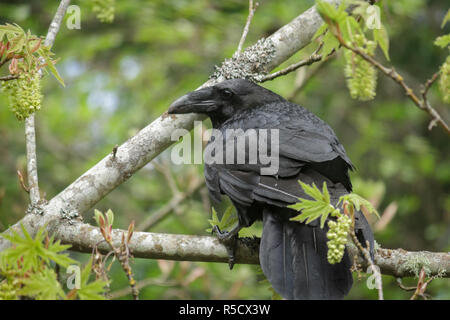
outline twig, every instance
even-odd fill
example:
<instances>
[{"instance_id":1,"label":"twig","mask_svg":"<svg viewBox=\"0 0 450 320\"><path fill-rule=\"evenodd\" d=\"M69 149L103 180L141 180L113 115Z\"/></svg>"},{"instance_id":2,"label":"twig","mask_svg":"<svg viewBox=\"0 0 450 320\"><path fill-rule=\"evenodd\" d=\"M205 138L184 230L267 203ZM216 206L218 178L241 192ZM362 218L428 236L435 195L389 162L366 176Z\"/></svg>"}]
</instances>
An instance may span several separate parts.
<instances>
[{"instance_id":1,"label":"twig","mask_svg":"<svg viewBox=\"0 0 450 320\"><path fill-rule=\"evenodd\" d=\"M108 256L103 256L98 250L97 246L93 247L91 258L92 256L92 270L96 276L96 280L101 280L106 282L107 283L106 288L106 292L108 292L110 288L110 283L105 265L107 260ZM105 294L108 295L108 293Z\"/></svg>"},{"instance_id":2,"label":"twig","mask_svg":"<svg viewBox=\"0 0 450 320\"><path fill-rule=\"evenodd\" d=\"M247 19L241 38L239 42L238 47L236 51L236 54L239 54L241 52L248 33L249 31L249 27L257 7L258 7L259 3L257 1L254 6L253 1L254 0L249 0L249 13Z\"/></svg>"},{"instance_id":3,"label":"twig","mask_svg":"<svg viewBox=\"0 0 450 320\"><path fill-rule=\"evenodd\" d=\"M115 159L116 157L117 151L119 146L117 143L112 150L111 155L112 153L112 158Z\"/></svg>"},{"instance_id":4,"label":"twig","mask_svg":"<svg viewBox=\"0 0 450 320\"><path fill-rule=\"evenodd\" d=\"M410 300L414 300L418 298L419 296L426 300L431 296L425 293L425 292L428 286L434 279L439 278L442 276L442 270L436 274L432 276L427 280L425 280L427 276L427 272L423 266L419 274L419 279L413 295L410 299Z\"/></svg>"},{"instance_id":5,"label":"twig","mask_svg":"<svg viewBox=\"0 0 450 320\"><path fill-rule=\"evenodd\" d=\"M399 287L403 290L408 291L412 291L416 290L416 287L408 287L404 285L403 286L402 279L403 278L396 278L396 282Z\"/></svg>"},{"instance_id":6,"label":"twig","mask_svg":"<svg viewBox=\"0 0 450 320\"><path fill-rule=\"evenodd\" d=\"M155 161L153 164L154 168L162 174L166 180L168 184L171 191L172 191L173 195L178 195L180 192L177 186L177 184L173 176L168 163L167 162L163 163L162 164Z\"/></svg>"},{"instance_id":7,"label":"twig","mask_svg":"<svg viewBox=\"0 0 450 320\"><path fill-rule=\"evenodd\" d=\"M308 58L291 65L283 69L263 77L260 80L261 83L267 81L272 80L276 78L287 74L294 71L303 66L311 65L312 64L321 60L322 60L322 55L317 53L322 49L323 45L323 42L321 42L318 47Z\"/></svg>"},{"instance_id":8,"label":"twig","mask_svg":"<svg viewBox=\"0 0 450 320\"><path fill-rule=\"evenodd\" d=\"M370 255L369 250L363 247L357 238L353 228L352 226L350 234L353 242L356 246L357 246L358 250L362 253L373 273L376 278L376 282L378 293L378 299L380 300L384 300L383 295L382 282L381 275L379 271L379 267L375 265ZM369 248L369 244L367 242L367 248Z\"/></svg>"},{"instance_id":9,"label":"twig","mask_svg":"<svg viewBox=\"0 0 450 320\"><path fill-rule=\"evenodd\" d=\"M162 286L175 286L179 283L175 281L170 281L165 277L161 279L157 279L149 278L136 282L136 288L140 290L141 289L151 285ZM132 293L130 286L113 292L109 295L110 299L117 299L124 296L129 294Z\"/></svg>"},{"instance_id":10,"label":"twig","mask_svg":"<svg viewBox=\"0 0 450 320\"><path fill-rule=\"evenodd\" d=\"M396 72L394 68L388 68L384 66L380 63L357 47L351 46L345 42L340 33L339 27L337 27L338 32L336 36L341 45L347 49L352 51L357 54L400 85L404 89L406 96L408 96L418 108L426 112L430 115L432 119L428 128L430 131L434 125L439 124L445 129L448 134L450 134L450 128L446 122L442 118L436 110L424 99L419 99L412 89L406 84L403 77ZM432 79L428 80L424 88L425 96L431 84L437 79L437 74L434 74Z\"/></svg>"},{"instance_id":11,"label":"twig","mask_svg":"<svg viewBox=\"0 0 450 320\"><path fill-rule=\"evenodd\" d=\"M426 275L424 267L423 266L420 272L418 281L416 289L413 295L410 299L411 300L415 300L420 296L424 298L426 301L426 297L424 295L424 293L429 282L425 281L426 277Z\"/></svg>"},{"instance_id":12,"label":"twig","mask_svg":"<svg viewBox=\"0 0 450 320\"><path fill-rule=\"evenodd\" d=\"M1 77L0 76L0 81L7 81L17 79L19 78L19 75L17 74L13 74L15 75L9 75Z\"/></svg>"},{"instance_id":13,"label":"twig","mask_svg":"<svg viewBox=\"0 0 450 320\"><path fill-rule=\"evenodd\" d=\"M204 179L196 179L192 185L188 187L187 191L179 193L173 195L172 199L163 207L156 211L150 215L142 222L137 226L136 230L147 230L149 229L159 222L171 212L184 201L188 198L200 188L205 184Z\"/></svg>"},{"instance_id":14,"label":"twig","mask_svg":"<svg viewBox=\"0 0 450 320\"><path fill-rule=\"evenodd\" d=\"M136 282L133 277L129 261L129 259L131 256L130 251L128 246L129 240L125 242L125 236L123 232L122 235L122 244L120 248L119 247L120 252L115 252L118 259L121 265L127 276L129 283L132 295L134 299L135 300L139 300L139 290L136 285ZM118 256L117 253L122 253ZM130 239L130 237L128 234L128 238ZM134 226L134 221L132 223Z\"/></svg>"},{"instance_id":15,"label":"twig","mask_svg":"<svg viewBox=\"0 0 450 320\"><path fill-rule=\"evenodd\" d=\"M98 218L98 223L100 228L100 232L111 251L107 255L104 259L105 262L112 253L113 253L118 260L128 279L129 284L134 300L139 300L139 291L136 286L136 282L133 277L132 270L130 264L131 250L130 252L129 244L132 238L134 231L134 221L132 221L128 228L127 232L123 231L121 234L121 238L120 245L116 246L113 240L113 236L112 221L108 221L108 214L105 215L101 214ZM96 245L95 249L98 254L99 252L98 246L104 241L98 241ZM125 233L127 234L125 237Z\"/></svg>"},{"instance_id":16,"label":"twig","mask_svg":"<svg viewBox=\"0 0 450 320\"><path fill-rule=\"evenodd\" d=\"M398 209L398 204L394 201L393 201L386 207L380 218L375 224L373 228L374 232L379 232L385 229L390 222L391 222L395 215Z\"/></svg>"},{"instance_id":17,"label":"twig","mask_svg":"<svg viewBox=\"0 0 450 320\"><path fill-rule=\"evenodd\" d=\"M422 97L422 101L424 105L430 108L431 108L430 104L429 103L427 97L428 92L433 83L435 82L438 77L440 73L440 71L438 71L429 79L426 82L421 92ZM433 127L437 125L437 118L435 118L431 120L428 127L428 130L431 130Z\"/></svg>"},{"instance_id":18,"label":"twig","mask_svg":"<svg viewBox=\"0 0 450 320\"><path fill-rule=\"evenodd\" d=\"M316 68L315 68L308 73L300 83L296 84L293 91L287 98L287 100L291 101L298 95L301 90L308 82L313 76L317 75L318 72L326 66L334 55L328 55L322 62L318 64Z\"/></svg>"},{"instance_id":19,"label":"twig","mask_svg":"<svg viewBox=\"0 0 450 320\"><path fill-rule=\"evenodd\" d=\"M30 190L25 184L23 176L21 172L19 171L21 170L17 170L17 174L19 179L20 184L23 190L27 192L28 194L30 191Z\"/></svg>"},{"instance_id":20,"label":"twig","mask_svg":"<svg viewBox=\"0 0 450 320\"><path fill-rule=\"evenodd\" d=\"M28 183L30 191L30 202L33 204L37 204L40 200L40 194L38 180L37 160L36 151L35 122L35 117L33 113L30 116L26 118L25 123L26 150L27 156ZM71 0L62 0L51 23L44 42L44 45L50 47L53 45L55 39L70 1Z\"/></svg>"},{"instance_id":21,"label":"twig","mask_svg":"<svg viewBox=\"0 0 450 320\"><path fill-rule=\"evenodd\" d=\"M207 212L211 211L211 203L209 195L209 192L207 187L204 187L200 189L200 195L204 211Z\"/></svg>"}]
</instances>

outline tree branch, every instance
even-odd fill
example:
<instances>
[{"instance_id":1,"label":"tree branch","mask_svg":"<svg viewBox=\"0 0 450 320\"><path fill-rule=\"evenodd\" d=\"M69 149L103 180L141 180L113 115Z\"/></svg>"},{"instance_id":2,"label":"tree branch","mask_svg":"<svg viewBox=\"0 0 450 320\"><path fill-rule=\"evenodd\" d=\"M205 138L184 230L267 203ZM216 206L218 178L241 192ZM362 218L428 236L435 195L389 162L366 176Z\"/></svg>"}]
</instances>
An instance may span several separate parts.
<instances>
[{"instance_id":1,"label":"tree branch","mask_svg":"<svg viewBox=\"0 0 450 320\"><path fill-rule=\"evenodd\" d=\"M0 77L0 81L7 81L17 79L19 78L19 75L18 74L10 75L12 74Z\"/></svg>"},{"instance_id":2,"label":"tree branch","mask_svg":"<svg viewBox=\"0 0 450 320\"><path fill-rule=\"evenodd\" d=\"M429 80L427 80L422 91L421 92L423 105L434 110L429 103L427 97L428 92L433 83L436 81L441 71L437 71ZM439 118L436 117L429 123L428 130L430 130L435 126L437 125Z\"/></svg>"},{"instance_id":3,"label":"tree branch","mask_svg":"<svg viewBox=\"0 0 450 320\"><path fill-rule=\"evenodd\" d=\"M205 184L205 179L196 179L188 188L186 191L174 194L169 202L164 206L150 215L136 227L136 230L146 230L152 227L160 221L181 204L185 200L189 197L199 189Z\"/></svg>"},{"instance_id":4,"label":"tree branch","mask_svg":"<svg viewBox=\"0 0 450 320\"><path fill-rule=\"evenodd\" d=\"M130 243L129 248L134 257L139 258L185 261L214 262L228 263L228 256L227 249L216 237L142 232L134 232ZM439 275L443 277L450 277L450 253L438 253L423 251L409 252L402 249L390 249L378 248L375 253L374 263L379 267L382 274L392 275L398 278L416 276L424 266L429 269L429 276ZM104 242L97 244L104 238L97 227L77 222L71 225L67 223L58 224L51 230L63 243L72 244L71 250L82 252L91 253L94 246L98 244L99 251L104 254L110 251L109 245ZM236 250L236 263L245 264L259 264L259 238L239 238ZM359 252L356 246L349 244L348 249L351 257L355 257L359 265L365 270L369 267L369 263ZM115 246L120 246L122 234L125 230L113 229L112 240Z\"/></svg>"},{"instance_id":5,"label":"tree branch","mask_svg":"<svg viewBox=\"0 0 450 320\"><path fill-rule=\"evenodd\" d=\"M25 126L26 148L27 160L28 182L31 205L36 205L40 200L40 194L38 180L37 158L36 153L35 121L35 115L33 113L25 119ZM70 1L71 0L62 0L51 23L43 45L50 47L53 45L55 39Z\"/></svg>"},{"instance_id":6,"label":"tree branch","mask_svg":"<svg viewBox=\"0 0 450 320\"><path fill-rule=\"evenodd\" d=\"M310 65L314 63L322 60L322 55L319 55L318 52L321 48L323 44L322 42L317 49L308 58L293 64L283 69L273 73L265 76L260 79L260 82L263 82L275 79L275 78L286 75L289 73L294 71L301 67Z\"/></svg>"},{"instance_id":7,"label":"tree branch","mask_svg":"<svg viewBox=\"0 0 450 320\"><path fill-rule=\"evenodd\" d=\"M249 0L249 12L245 26L239 43L236 52L238 54L241 52L246 39L247 35L249 31L249 27L257 7L258 7L259 3L257 1L254 5L253 2L253 0Z\"/></svg>"},{"instance_id":8,"label":"tree branch","mask_svg":"<svg viewBox=\"0 0 450 320\"><path fill-rule=\"evenodd\" d=\"M351 229L350 235L353 242L358 249L359 253L361 253L364 258L365 262L368 264L368 268L370 268L376 279L376 285L378 292L378 300L384 300L382 286L382 282L381 275L371 257L369 250L365 248L362 246L357 237L354 230L354 224ZM368 242L367 243L367 248L370 246Z\"/></svg>"},{"instance_id":9,"label":"tree branch","mask_svg":"<svg viewBox=\"0 0 450 320\"><path fill-rule=\"evenodd\" d=\"M63 19L68 7L70 3L70 0L61 0L57 10L48 30L46 37L44 41L44 46L47 46L52 47L54 43L57 34L60 28Z\"/></svg>"},{"instance_id":10,"label":"tree branch","mask_svg":"<svg viewBox=\"0 0 450 320\"><path fill-rule=\"evenodd\" d=\"M431 79L426 82L425 88L422 95L424 99L419 99L412 89L405 82L403 77L396 72L394 68L388 68L384 66L372 57L361 50L360 48L351 46L345 42L340 33L338 33L336 37L341 45L347 49L352 51L371 64L387 76L392 79L402 87L405 92L406 96L420 109L426 112L430 115L432 119L428 127L429 131L437 124L441 125L448 134L450 134L450 128L446 122L442 118L438 112L429 104L426 98L426 94L429 88L436 79L438 74L435 74Z\"/></svg>"},{"instance_id":11,"label":"tree branch","mask_svg":"<svg viewBox=\"0 0 450 320\"><path fill-rule=\"evenodd\" d=\"M37 158L36 153L35 123L35 118L33 113L25 119L25 129L26 147L27 161L28 185L31 205L36 205L40 200L40 194L38 182Z\"/></svg>"}]
</instances>

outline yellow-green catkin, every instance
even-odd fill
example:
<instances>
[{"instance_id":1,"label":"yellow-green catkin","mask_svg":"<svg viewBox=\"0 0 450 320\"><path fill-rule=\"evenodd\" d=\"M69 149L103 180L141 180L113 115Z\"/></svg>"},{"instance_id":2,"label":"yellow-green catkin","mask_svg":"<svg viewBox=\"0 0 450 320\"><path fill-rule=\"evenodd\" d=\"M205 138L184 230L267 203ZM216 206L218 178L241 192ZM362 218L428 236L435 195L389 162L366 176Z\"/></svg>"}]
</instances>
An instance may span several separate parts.
<instances>
[{"instance_id":1,"label":"yellow-green catkin","mask_svg":"<svg viewBox=\"0 0 450 320\"><path fill-rule=\"evenodd\" d=\"M439 87L443 97L443 101L450 104L450 54L442 66L441 65L440 72Z\"/></svg>"},{"instance_id":2,"label":"yellow-green catkin","mask_svg":"<svg viewBox=\"0 0 450 320\"><path fill-rule=\"evenodd\" d=\"M338 263L342 260L345 250L345 246L347 242L347 238L348 234L351 224L351 220L347 215L342 215L335 221L329 220L328 225L329 229L327 233L327 238L330 240L327 242L328 250L327 258L330 264Z\"/></svg>"},{"instance_id":3,"label":"yellow-green catkin","mask_svg":"<svg viewBox=\"0 0 450 320\"><path fill-rule=\"evenodd\" d=\"M0 282L0 300L17 300L19 291L21 287L21 278L23 275L19 272L8 267L2 266L2 271L1 269L0 276L3 278Z\"/></svg>"},{"instance_id":4,"label":"yellow-green catkin","mask_svg":"<svg viewBox=\"0 0 450 320\"><path fill-rule=\"evenodd\" d=\"M34 71L29 73L21 73L18 79L11 80L3 82L2 87L4 91L9 97L9 106L11 110L20 121L24 120L24 119L41 108L42 97L41 88L41 78L38 72Z\"/></svg>"},{"instance_id":5,"label":"yellow-green catkin","mask_svg":"<svg viewBox=\"0 0 450 320\"><path fill-rule=\"evenodd\" d=\"M93 0L94 5L93 8L93 12L96 13L97 18L103 23L112 23L114 19L115 9L115 0Z\"/></svg>"},{"instance_id":6,"label":"yellow-green catkin","mask_svg":"<svg viewBox=\"0 0 450 320\"><path fill-rule=\"evenodd\" d=\"M377 74L375 67L363 59L362 57L350 50L345 50L344 57L345 55L346 64L344 71L347 80L347 84L352 98L364 101L370 100L374 98L376 94ZM369 55L373 55L376 45L375 41L366 40L361 35L355 36L358 47L360 49Z\"/></svg>"}]
</instances>

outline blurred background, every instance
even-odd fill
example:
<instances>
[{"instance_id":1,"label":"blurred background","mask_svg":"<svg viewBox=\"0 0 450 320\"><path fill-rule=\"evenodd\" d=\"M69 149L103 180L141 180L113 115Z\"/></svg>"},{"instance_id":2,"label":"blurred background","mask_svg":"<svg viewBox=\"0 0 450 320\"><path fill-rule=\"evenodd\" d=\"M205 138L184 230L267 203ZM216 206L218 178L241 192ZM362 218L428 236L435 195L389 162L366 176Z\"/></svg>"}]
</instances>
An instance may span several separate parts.
<instances>
[{"instance_id":1,"label":"blurred background","mask_svg":"<svg viewBox=\"0 0 450 320\"><path fill-rule=\"evenodd\" d=\"M248 1L194 0L115 1L115 18L112 24L99 22L92 10L92 3L86 0L71 2L81 8L81 29L69 29L63 24L52 49L61 60L56 65L67 86L63 88L49 75L43 81L43 109L36 114L39 180L41 190L49 200L110 152L116 144L121 144L164 112L177 97L200 86L220 63L236 50L248 12ZM379 74L376 99L366 102L352 100L347 89L343 72L344 59L341 53L323 65L314 65L262 85L313 111L332 126L358 170L351 175L356 192L374 203L382 216L380 221L371 220L377 242L383 247L411 250L450 251L450 152L448 135L439 127L427 131L430 117L412 104L393 81ZM203 183L203 167L199 165L172 165L169 149L97 204L95 208L104 211L110 208L115 212L115 228L126 228L132 219L147 231L184 234L206 235L212 206ZM133 269L136 279L146 285L141 291L141 299L271 299L272 293L257 266L237 265L231 272L226 264L164 261L134 259ZM397 0L384 2L383 18L389 32L391 62L415 90L438 69L449 52L433 45L434 38L449 32L449 26L442 30L440 24L448 8L445 1ZM16 171L26 174L24 127L9 110L6 94L0 92L0 231L23 218L29 198L20 186ZM59 2L46 0L32 1L0 1L0 24L15 23L37 35L45 35ZM313 1L276 0L260 0L245 46L270 34L313 5ZM127 279L116 262L110 273L113 298L127 299ZM393 277L383 276L385 299L407 299L412 295L397 286ZM364 276L360 281L355 273L355 284L348 299L376 299L377 291L367 289ZM439 279L432 282L427 291L435 299L450 299L450 279ZM429 100L448 122L450 118L449 105L444 105L436 85L431 88ZM315 43L290 58L282 67L306 57L316 48ZM70 253L76 260L87 261L89 255ZM83 215L86 222L93 223L93 209ZM183 199L174 205L168 205L176 193ZM407 285L415 285L418 280L410 278L403 281ZM380 51L376 53L380 61L388 65ZM214 204L221 214L227 206ZM257 225L253 229L257 234L261 227Z\"/></svg>"}]
</instances>

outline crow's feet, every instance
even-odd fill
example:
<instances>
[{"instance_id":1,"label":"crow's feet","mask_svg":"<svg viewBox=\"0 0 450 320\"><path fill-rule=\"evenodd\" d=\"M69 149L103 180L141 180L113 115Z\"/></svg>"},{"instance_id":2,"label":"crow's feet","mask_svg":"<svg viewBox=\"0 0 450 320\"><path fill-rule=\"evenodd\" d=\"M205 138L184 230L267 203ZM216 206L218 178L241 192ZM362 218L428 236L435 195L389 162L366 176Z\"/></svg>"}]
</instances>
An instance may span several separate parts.
<instances>
[{"instance_id":1,"label":"crow's feet","mask_svg":"<svg viewBox=\"0 0 450 320\"><path fill-rule=\"evenodd\" d=\"M215 225L212 229L212 230L216 235L219 241L226 247L228 255L228 262L230 270L232 269L235 263L235 252L238 236L238 231L240 230L235 231L236 229L231 230L230 232L226 231L221 231L217 225Z\"/></svg>"}]
</instances>

